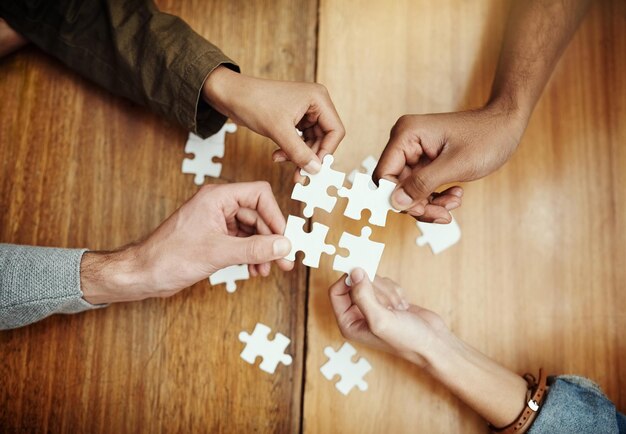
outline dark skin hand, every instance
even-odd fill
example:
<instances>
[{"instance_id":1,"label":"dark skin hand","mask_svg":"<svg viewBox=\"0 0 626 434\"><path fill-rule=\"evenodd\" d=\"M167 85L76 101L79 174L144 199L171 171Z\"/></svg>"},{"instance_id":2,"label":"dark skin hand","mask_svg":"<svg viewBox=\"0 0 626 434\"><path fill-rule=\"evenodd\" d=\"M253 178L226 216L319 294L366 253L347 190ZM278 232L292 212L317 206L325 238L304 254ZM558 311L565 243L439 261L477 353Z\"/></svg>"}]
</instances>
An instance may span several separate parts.
<instances>
[{"instance_id":1,"label":"dark skin hand","mask_svg":"<svg viewBox=\"0 0 626 434\"><path fill-rule=\"evenodd\" d=\"M476 180L496 171L513 155L522 137L532 112L555 65L588 9L589 0L530 0L513 2L490 98L484 107L464 112L401 116L392 129L389 140L374 172L375 180L383 178L400 183L392 197L392 205L422 221L444 223L451 221L450 210L461 205L462 188L458 187L434 194L443 185Z\"/></svg>"}]
</instances>

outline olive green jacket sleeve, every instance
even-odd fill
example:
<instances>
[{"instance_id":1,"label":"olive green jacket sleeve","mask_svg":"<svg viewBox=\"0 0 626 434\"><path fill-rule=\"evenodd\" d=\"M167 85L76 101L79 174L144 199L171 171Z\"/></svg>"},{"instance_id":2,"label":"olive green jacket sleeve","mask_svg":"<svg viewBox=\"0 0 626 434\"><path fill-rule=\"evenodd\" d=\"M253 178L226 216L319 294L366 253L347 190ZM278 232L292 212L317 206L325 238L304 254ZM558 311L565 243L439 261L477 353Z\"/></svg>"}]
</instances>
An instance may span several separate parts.
<instances>
[{"instance_id":1,"label":"olive green jacket sleeve","mask_svg":"<svg viewBox=\"0 0 626 434\"><path fill-rule=\"evenodd\" d=\"M213 69L222 64L238 72L239 68L216 47L196 33L180 18L162 12L149 0L0 0L0 14L14 29L43 50L57 58L74 70L112 92L125 97L179 123L187 129L205 137L216 132L227 119L201 100L201 89L206 78Z\"/></svg>"}]
</instances>

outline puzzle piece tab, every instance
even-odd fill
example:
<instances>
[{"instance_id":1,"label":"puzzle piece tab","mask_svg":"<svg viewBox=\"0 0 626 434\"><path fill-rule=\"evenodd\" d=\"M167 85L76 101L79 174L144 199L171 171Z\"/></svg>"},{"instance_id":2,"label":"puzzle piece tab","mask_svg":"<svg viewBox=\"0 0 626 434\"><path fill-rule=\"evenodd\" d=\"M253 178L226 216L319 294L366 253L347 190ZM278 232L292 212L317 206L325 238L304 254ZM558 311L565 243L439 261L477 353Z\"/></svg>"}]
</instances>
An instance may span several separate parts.
<instances>
[{"instance_id":1,"label":"puzzle piece tab","mask_svg":"<svg viewBox=\"0 0 626 434\"><path fill-rule=\"evenodd\" d=\"M288 238L292 245L292 251L284 258L290 261L295 261L295 255L297 251L303 251L305 256L302 262L306 266L318 268L321 254L325 253L330 255L335 253L335 247L324 242L329 229L328 227L315 221L312 225L312 231L307 233L303 229L306 221L300 217L289 215L288 217L284 236Z\"/></svg>"},{"instance_id":2,"label":"puzzle piece tab","mask_svg":"<svg viewBox=\"0 0 626 434\"><path fill-rule=\"evenodd\" d=\"M461 233L459 225L453 217L449 224L426 223L418 221L416 223L422 235L416 239L416 244L419 246L429 245L433 253L437 254L445 250L458 242L461 237Z\"/></svg>"},{"instance_id":3,"label":"puzzle piece tab","mask_svg":"<svg viewBox=\"0 0 626 434\"><path fill-rule=\"evenodd\" d=\"M342 394L347 395L353 387L357 387L362 391L366 391L368 387L367 382L363 380L364 375L372 369L371 365L366 359L361 357L356 363L352 361L352 357L356 354L356 350L347 341L337 352L331 346L324 348L324 353L330 359L319 369L327 380L331 380L336 375L341 376L341 380L334 385Z\"/></svg>"},{"instance_id":4,"label":"puzzle piece tab","mask_svg":"<svg viewBox=\"0 0 626 434\"><path fill-rule=\"evenodd\" d=\"M194 154L195 158L184 158L182 165L182 173L189 174L195 174L194 183L197 185L203 185L205 176L217 178L221 175L222 164L212 160L219 157L224 157L225 149L225 136L227 132L234 133L237 129L237 125L230 123L226 123L216 134L204 139L190 132L185 148L185 153L190 154Z\"/></svg>"},{"instance_id":5,"label":"puzzle piece tab","mask_svg":"<svg viewBox=\"0 0 626 434\"><path fill-rule=\"evenodd\" d=\"M338 195L342 197L347 197L349 201L344 213L344 215L353 219L360 220L363 209L369 209L371 213L368 223L379 226L385 226L388 210L399 212L392 207L390 200L391 195L395 188L396 184L385 179L381 179L377 188L373 183L369 175L361 173L356 173L351 190L343 187L338 191Z\"/></svg>"},{"instance_id":6,"label":"puzzle piece tab","mask_svg":"<svg viewBox=\"0 0 626 434\"><path fill-rule=\"evenodd\" d=\"M365 271L372 282L375 278L377 269L382 256L385 245L368 239L372 232L371 228L366 226L362 228L360 236L356 236L346 232L343 233L339 241L339 246L347 249L351 252L348 257L335 256L332 269L349 274L345 284L351 285L349 275L354 268L359 267Z\"/></svg>"},{"instance_id":7,"label":"puzzle piece tab","mask_svg":"<svg viewBox=\"0 0 626 434\"><path fill-rule=\"evenodd\" d=\"M324 157L322 167L319 173L313 175L301 169L300 174L309 178L308 184L304 185L300 183L295 184L291 197L295 200L307 203L303 211L304 217L311 218L316 207L329 212L334 208L337 198L330 196L327 191L329 187L333 186L337 188L341 188L345 177L344 173L335 170L331 168L334 158L329 154Z\"/></svg>"},{"instance_id":8,"label":"puzzle piece tab","mask_svg":"<svg viewBox=\"0 0 626 434\"><path fill-rule=\"evenodd\" d=\"M259 366L261 370L271 374L275 372L277 365L281 363L289 366L292 362L292 357L284 352L286 348L290 343L290 339L280 333L276 333L274 340L269 340L268 336L271 331L269 327L261 323L257 323L252 334L242 331L239 335L239 341L246 343L246 345L240 356L244 360L250 364L254 364L257 357L261 356L263 359Z\"/></svg>"},{"instance_id":9,"label":"puzzle piece tab","mask_svg":"<svg viewBox=\"0 0 626 434\"><path fill-rule=\"evenodd\" d=\"M379 161L372 156L368 156L362 161L361 166L365 169L364 173L372 177L374 171ZM360 171L355 169L347 177L348 181L352 184L354 181L356 175ZM373 185L373 180L372 183Z\"/></svg>"},{"instance_id":10,"label":"puzzle piece tab","mask_svg":"<svg viewBox=\"0 0 626 434\"><path fill-rule=\"evenodd\" d=\"M248 265L244 264L242 265L234 265L219 270L213 273L209 278L210 284L214 286L222 283L226 283L226 288L227 292L232 293L237 289L236 280L246 280L250 278L248 267Z\"/></svg>"}]
</instances>

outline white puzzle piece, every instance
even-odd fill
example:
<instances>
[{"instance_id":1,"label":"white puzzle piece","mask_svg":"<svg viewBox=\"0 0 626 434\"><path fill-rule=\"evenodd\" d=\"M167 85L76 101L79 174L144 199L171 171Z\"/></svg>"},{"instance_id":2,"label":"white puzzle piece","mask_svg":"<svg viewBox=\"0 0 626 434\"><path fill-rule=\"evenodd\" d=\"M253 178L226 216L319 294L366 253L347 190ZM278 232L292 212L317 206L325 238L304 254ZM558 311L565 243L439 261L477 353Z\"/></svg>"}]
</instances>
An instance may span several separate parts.
<instances>
[{"instance_id":1,"label":"white puzzle piece","mask_svg":"<svg viewBox=\"0 0 626 434\"><path fill-rule=\"evenodd\" d=\"M249 279L250 275L249 274L248 265L245 264L241 265L234 265L219 270L210 275L209 278L210 284L214 286L222 283L226 283L226 288L227 292L232 293L237 289L236 281Z\"/></svg>"},{"instance_id":2,"label":"white puzzle piece","mask_svg":"<svg viewBox=\"0 0 626 434\"><path fill-rule=\"evenodd\" d=\"M337 188L341 188L345 177L344 173L335 170L331 168L334 158L329 154L324 157L322 167L319 173L313 175L301 169L300 174L309 178L308 184L304 185L300 183L295 184L291 197L296 200L307 203L303 211L303 215L308 218L312 217L315 208L320 208L330 213L334 207L338 198L329 195L327 189L332 186Z\"/></svg>"},{"instance_id":3,"label":"white puzzle piece","mask_svg":"<svg viewBox=\"0 0 626 434\"><path fill-rule=\"evenodd\" d=\"M204 140L191 132L185 147L185 153L194 155L194 159L184 158L182 165L182 173L187 174L195 174L194 183L197 185L203 185L205 176L217 178L221 175L222 164L212 160L215 158L220 158L224 157L225 149L225 136L227 132L234 133L237 129L237 125L230 123L226 123L217 133Z\"/></svg>"},{"instance_id":4,"label":"white puzzle piece","mask_svg":"<svg viewBox=\"0 0 626 434\"><path fill-rule=\"evenodd\" d=\"M269 340L268 336L271 331L269 327L261 323L257 323L252 334L243 331L239 333L239 341L246 343L246 346L240 355L242 359L251 364L255 364L256 357L262 356L263 360L259 366L261 370L271 374L274 373L278 364L290 365L292 362L292 357L284 352L286 348L290 343L290 339L280 333L276 333L274 340Z\"/></svg>"},{"instance_id":5,"label":"white puzzle piece","mask_svg":"<svg viewBox=\"0 0 626 434\"><path fill-rule=\"evenodd\" d=\"M356 363L352 361L352 357L356 354L356 350L347 342L336 352L331 346L324 348L324 353L330 359L319 369L327 380L332 380L335 375L341 376L341 380L334 385L342 394L346 395L356 386L362 391L366 391L368 387L367 382L363 380L364 375L372 369L371 365L366 359L361 357Z\"/></svg>"},{"instance_id":6,"label":"white puzzle piece","mask_svg":"<svg viewBox=\"0 0 626 434\"><path fill-rule=\"evenodd\" d=\"M306 221L302 218L289 214L284 235L290 240L292 247L292 251L284 258L290 261L295 261L297 251L303 251L305 256L302 262L306 266L318 268L321 254L325 253L330 255L335 253L335 247L324 242L329 229L328 227L315 221L312 225L312 231L307 233L303 229Z\"/></svg>"},{"instance_id":7,"label":"white puzzle piece","mask_svg":"<svg viewBox=\"0 0 626 434\"><path fill-rule=\"evenodd\" d=\"M461 233L459 225L453 217L449 224L424 223L419 221L416 223L422 235L416 239L416 244L419 246L429 245L433 253L437 254L445 250L458 242L461 237Z\"/></svg>"},{"instance_id":8,"label":"white puzzle piece","mask_svg":"<svg viewBox=\"0 0 626 434\"><path fill-rule=\"evenodd\" d=\"M400 212L393 208L390 201L391 195L397 184L387 180L381 179L377 188L373 183L370 176L362 173L356 173L351 190L343 187L338 191L338 195L342 197L347 197L349 201L344 213L345 216L356 220L360 220L363 209L369 209L371 213L368 223L379 226L385 226L388 211Z\"/></svg>"},{"instance_id":9,"label":"white puzzle piece","mask_svg":"<svg viewBox=\"0 0 626 434\"><path fill-rule=\"evenodd\" d=\"M368 156L362 161L361 165L364 170L364 173L372 177L374 171L379 161L372 156ZM360 173L359 170L353 170L347 177L350 184L354 183L354 180L357 173ZM375 184L371 181L374 186Z\"/></svg>"},{"instance_id":10,"label":"white puzzle piece","mask_svg":"<svg viewBox=\"0 0 626 434\"><path fill-rule=\"evenodd\" d=\"M345 284L351 285L350 277L349 275L354 268L359 267L365 271L372 282L375 278L377 269L382 256L385 245L368 239L372 232L371 228L366 226L362 228L360 236L356 236L346 232L343 233L339 241L339 246L348 249L350 253L348 257L335 256L332 269L349 274Z\"/></svg>"}]
</instances>

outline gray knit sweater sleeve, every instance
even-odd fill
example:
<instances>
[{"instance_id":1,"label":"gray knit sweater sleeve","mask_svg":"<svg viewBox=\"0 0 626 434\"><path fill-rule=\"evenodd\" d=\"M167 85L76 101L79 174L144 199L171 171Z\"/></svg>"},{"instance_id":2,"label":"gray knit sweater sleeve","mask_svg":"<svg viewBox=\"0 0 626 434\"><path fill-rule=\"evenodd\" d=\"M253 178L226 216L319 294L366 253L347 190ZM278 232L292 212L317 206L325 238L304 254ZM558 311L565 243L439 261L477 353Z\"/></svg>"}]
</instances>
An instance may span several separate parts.
<instances>
[{"instance_id":1,"label":"gray knit sweater sleeve","mask_svg":"<svg viewBox=\"0 0 626 434\"><path fill-rule=\"evenodd\" d=\"M80 262L85 249L67 249L0 244L0 329L16 328L35 322L55 313L75 313L99 307L85 301L80 286Z\"/></svg>"}]
</instances>

